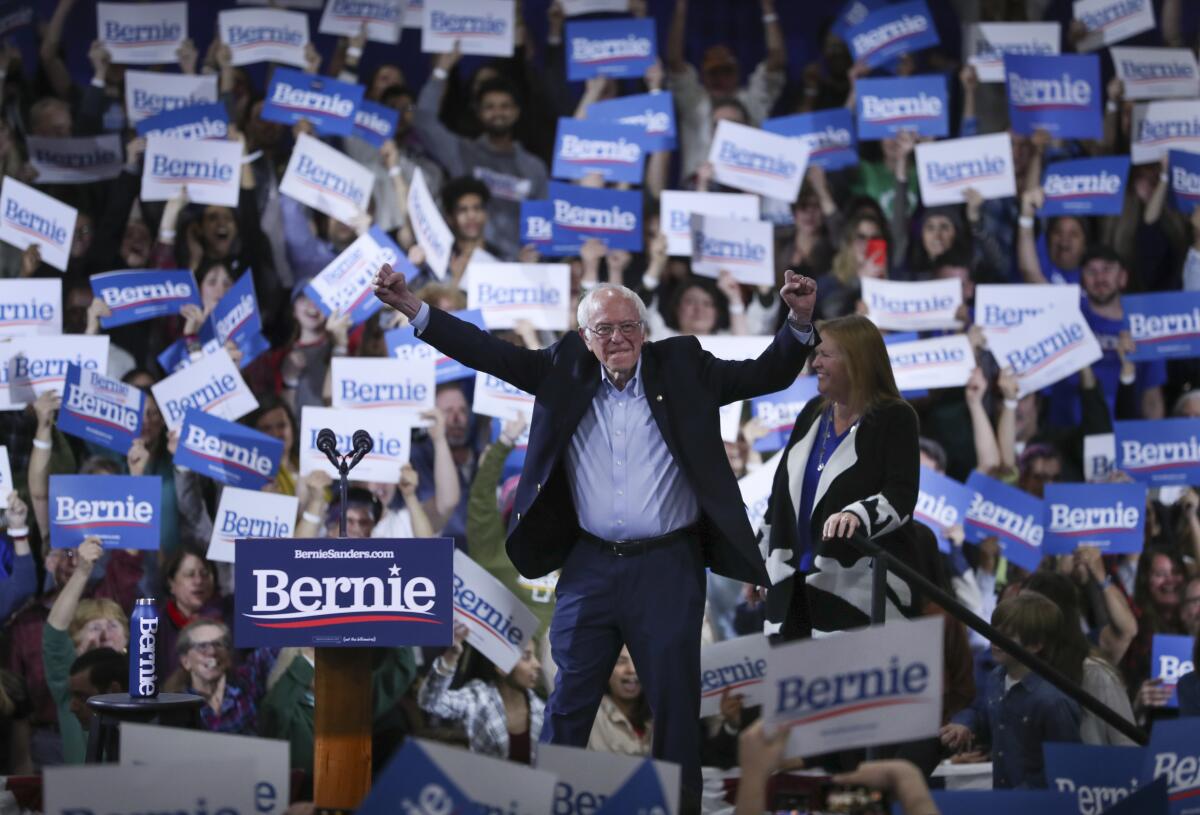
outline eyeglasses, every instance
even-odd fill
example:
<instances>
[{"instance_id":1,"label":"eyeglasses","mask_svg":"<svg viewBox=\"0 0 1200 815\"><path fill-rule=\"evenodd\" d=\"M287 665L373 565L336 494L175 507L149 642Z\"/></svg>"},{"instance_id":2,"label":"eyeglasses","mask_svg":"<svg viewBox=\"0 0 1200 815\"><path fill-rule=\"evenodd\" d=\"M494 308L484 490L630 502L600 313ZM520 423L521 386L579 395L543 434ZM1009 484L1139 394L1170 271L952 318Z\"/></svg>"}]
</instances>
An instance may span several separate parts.
<instances>
[{"instance_id":1,"label":"eyeglasses","mask_svg":"<svg viewBox=\"0 0 1200 815\"><path fill-rule=\"evenodd\" d=\"M642 330L643 324L640 320L620 323L616 325L606 324L601 324L593 328L589 327L586 329L600 338L606 340L612 338L618 330L623 337L630 337L634 336Z\"/></svg>"},{"instance_id":2,"label":"eyeglasses","mask_svg":"<svg viewBox=\"0 0 1200 815\"><path fill-rule=\"evenodd\" d=\"M193 650L202 653L210 653L223 652L228 650L228 644L224 639L218 640L191 643L188 650Z\"/></svg>"}]
</instances>

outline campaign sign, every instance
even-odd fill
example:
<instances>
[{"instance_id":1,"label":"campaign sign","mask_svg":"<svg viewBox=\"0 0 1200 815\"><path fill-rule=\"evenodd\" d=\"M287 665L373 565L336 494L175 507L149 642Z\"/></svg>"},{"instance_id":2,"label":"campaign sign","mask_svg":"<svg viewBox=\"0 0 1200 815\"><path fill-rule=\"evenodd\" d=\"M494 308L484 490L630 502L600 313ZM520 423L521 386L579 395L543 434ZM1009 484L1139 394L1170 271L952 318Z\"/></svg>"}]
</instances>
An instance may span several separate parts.
<instances>
[{"instance_id":1,"label":"campaign sign","mask_svg":"<svg viewBox=\"0 0 1200 815\"><path fill-rule=\"evenodd\" d=\"M625 249L631 251L641 251L643 245L642 222L642 195L640 191L629 191L589 188L552 181L549 185L549 194L553 209L552 239L556 244L580 246L590 238L600 239L609 249Z\"/></svg>"},{"instance_id":2,"label":"campaign sign","mask_svg":"<svg viewBox=\"0 0 1200 815\"><path fill-rule=\"evenodd\" d=\"M1021 331L993 332L985 329L988 346L1000 367L1011 367L1018 378L1021 397L1055 383L1102 358L1103 352L1089 324L1078 310L1055 309L1021 321Z\"/></svg>"},{"instance_id":3,"label":"campaign sign","mask_svg":"<svg viewBox=\"0 0 1200 815\"><path fill-rule=\"evenodd\" d=\"M1065 309L1068 313L1080 310L1081 288L1076 284L1065 285L1019 284L981 284L977 286L974 303L974 323L985 329L989 336L1019 328L1027 320L1053 309Z\"/></svg>"},{"instance_id":4,"label":"campaign sign","mask_svg":"<svg viewBox=\"0 0 1200 815\"><path fill-rule=\"evenodd\" d=\"M51 475L49 481L51 545L56 548L76 548L89 536L97 536L105 548L155 550L159 548L160 503L162 487L160 476L76 475Z\"/></svg>"},{"instance_id":5,"label":"campaign sign","mask_svg":"<svg viewBox=\"0 0 1200 815\"><path fill-rule=\"evenodd\" d=\"M1078 805L1078 815L1098 815L1117 803L1126 799L1137 790L1144 759L1145 749L1139 747L1046 742L1043 747L1046 780L1048 789L1072 796Z\"/></svg>"},{"instance_id":6,"label":"campaign sign","mask_svg":"<svg viewBox=\"0 0 1200 815\"><path fill-rule=\"evenodd\" d=\"M160 136L148 136L146 142L140 197L145 201L166 201L179 195L181 187L185 187L190 202L230 207L236 207L238 203L243 145L238 141L182 139Z\"/></svg>"},{"instance_id":7,"label":"campaign sign","mask_svg":"<svg viewBox=\"0 0 1200 815\"><path fill-rule=\"evenodd\" d=\"M22 250L34 243L39 247L42 261L65 273L73 240L77 210L40 191L9 176L5 176L0 187L0 240Z\"/></svg>"},{"instance_id":8,"label":"campaign sign","mask_svg":"<svg viewBox=\"0 0 1200 815\"><path fill-rule=\"evenodd\" d=\"M326 3L318 28L319 33L336 35L349 38L359 35L365 25L366 40L396 45L400 40L404 19L404 4L397 0L330 0Z\"/></svg>"},{"instance_id":9,"label":"campaign sign","mask_svg":"<svg viewBox=\"0 0 1200 815\"><path fill-rule=\"evenodd\" d=\"M560 246L553 241L553 203L549 200L525 200L520 202L520 242L522 246L531 245L544 257L568 257L577 253L579 244L573 237L567 243Z\"/></svg>"},{"instance_id":10,"label":"campaign sign","mask_svg":"<svg viewBox=\"0 0 1200 815\"><path fill-rule=\"evenodd\" d=\"M110 764L47 767L43 775L43 812L47 815L96 815L100 813L187 812L200 808L202 812L226 815L249 815L257 812L260 801L255 794L255 765L248 761L234 761L208 754L202 759L193 755L185 757L174 748L161 754L168 757L167 763L158 763L153 769L143 766L121 766ZM175 762L169 761L173 755L181 755Z\"/></svg>"},{"instance_id":11,"label":"campaign sign","mask_svg":"<svg viewBox=\"0 0 1200 815\"><path fill-rule=\"evenodd\" d=\"M471 263L468 287L468 308L481 310L486 325L491 329L514 328L521 320L527 320L537 329L564 331L569 330L570 316L570 267L564 264Z\"/></svg>"},{"instance_id":12,"label":"campaign sign","mask_svg":"<svg viewBox=\"0 0 1200 815\"><path fill-rule=\"evenodd\" d=\"M234 637L237 648L304 646L381 647L450 645L452 634L453 541L449 539L240 539L236 541Z\"/></svg>"},{"instance_id":13,"label":"campaign sign","mask_svg":"<svg viewBox=\"0 0 1200 815\"><path fill-rule=\"evenodd\" d=\"M720 359L738 361L757 358L774 342L774 335L709 335L697 337L703 350Z\"/></svg>"},{"instance_id":14,"label":"campaign sign","mask_svg":"<svg viewBox=\"0 0 1200 815\"><path fill-rule=\"evenodd\" d=\"M1055 138L1100 139L1103 127L1101 105L1103 91L1100 81L1099 55L1065 55L1049 56L1005 55L1005 67L1010 119L1013 132L1030 136L1041 128Z\"/></svg>"},{"instance_id":15,"label":"campaign sign","mask_svg":"<svg viewBox=\"0 0 1200 815\"><path fill-rule=\"evenodd\" d=\"M188 409L179 436L179 443L174 459L175 464L229 486L260 490L275 478L284 452L281 441L251 428L210 415L195 409Z\"/></svg>"},{"instance_id":16,"label":"campaign sign","mask_svg":"<svg viewBox=\"0 0 1200 815\"><path fill-rule=\"evenodd\" d=\"M701 651L700 686L701 690L701 702L700 713L702 717L719 714L721 699L726 694L742 697L743 707L766 704L771 696L765 682L770 645L762 634L753 634L702 646Z\"/></svg>"},{"instance_id":17,"label":"campaign sign","mask_svg":"<svg viewBox=\"0 0 1200 815\"><path fill-rule=\"evenodd\" d=\"M139 136L147 137L153 135L177 139L215 139L220 140L228 138L228 114L224 105L218 103L190 105L164 111L144 119L137 123L136 129Z\"/></svg>"},{"instance_id":18,"label":"campaign sign","mask_svg":"<svg viewBox=\"0 0 1200 815\"><path fill-rule=\"evenodd\" d=\"M495 417L504 420L509 420L522 416L527 423L531 424L535 397L511 384L483 371L476 372L472 411L476 414Z\"/></svg>"},{"instance_id":19,"label":"campaign sign","mask_svg":"<svg viewBox=\"0 0 1200 815\"><path fill-rule=\"evenodd\" d=\"M1104 554L1133 553L1142 551L1144 536L1146 485L1137 483L1112 483L1108 484L1047 484L1044 492L1045 512L1045 554L1071 554L1080 546L1096 547Z\"/></svg>"},{"instance_id":20,"label":"campaign sign","mask_svg":"<svg viewBox=\"0 0 1200 815\"><path fill-rule=\"evenodd\" d=\"M0 501L6 502L10 494L16 489L11 470L11 464L10 459L6 445L0 445Z\"/></svg>"},{"instance_id":21,"label":"campaign sign","mask_svg":"<svg viewBox=\"0 0 1200 815\"><path fill-rule=\"evenodd\" d=\"M256 490L227 486L221 490L221 497L213 523L212 534L206 556L208 560L235 563L235 540L251 538L292 538L298 511L298 497Z\"/></svg>"},{"instance_id":22,"label":"campaign sign","mask_svg":"<svg viewBox=\"0 0 1200 815\"><path fill-rule=\"evenodd\" d=\"M1145 360L1200 357L1200 291L1173 291L1134 295L1122 295L1121 301L1124 317L1136 346L1130 358L1139 361Z\"/></svg>"},{"instance_id":23,"label":"campaign sign","mask_svg":"<svg viewBox=\"0 0 1200 815\"><path fill-rule=\"evenodd\" d=\"M422 171L418 168L414 170L410 186L407 203L410 222L415 238L425 254L427 264L439 279L445 278L454 242L453 235L441 214L424 179Z\"/></svg>"},{"instance_id":24,"label":"campaign sign","mask_svg":"<svg viewBox=\"0 0 1200 815\"><path fill-rule=\"evenodd\" d=\"M504 673L510 672L521 657L526 643L537 631L539 624L536 616L496 578L457 548L454 552L453 573L453 590L454 614L457 621L466 625L469 631L467 641Z\"/></svg>"},{"instance_id":25,"label":"campaign sign","mask_svg":"<svg viewBox=\"0 0 1200 815\"><path fill-rule=\"evenodd\" d=\"M1044 500L973 470L966 481L966 487L974 492L965 517L965 532L968 541L979 543L988 538L997 538L1004 557L1027 571L1035 571L1042 560L1044 532Z\"/></svg>"},{"instance_id":26,"label":"campaign sign","mask_svg":"<svg viewBox=\"0 0 1200 815\"><path fill-rule=\"evenodd\" d=\"M1125 40L1144 31L1152 30L1155 26L1152 0L1076 0L1073 4L1073 17L1082 23L1088 33L1075 45L1078 51L1090 51Z\"/></svg>"},{"instance_id":27,"label":"campaign sign","mask_svg":"<svg viewBox=\"0 0 1200 815\"><path fill-rule=\"evenodd\" d=\"M693 214L691 218L692 232L692 272L698 275L715 278L723 271L729 271L739 283L759 286L772 286L775 281L774 242L773 224L763 221L744 221L740 219Z\"/></svg>"},{"instance_id":28,"label":"campaign sign","mask_svg":"<svg viewBox=\"0 0 1200 815\"><path fill-rule=\"evenodd\" d=\"M1142 787L1154 780L1166 778L1170 815L1195 815L1200 809L1196 799L1200 794L1200 761L1197 757L1195 718L1185 717L1174 719L1161 718L1154 723L1149 746L1144 749L1145 761L1139 781Z\"/></svg>"},{"instance_id":29,"label":"campaign sign","mask_svg":"<svg viewBox=\"0 0 1200 815\"><path fill-rule=\"evenodd\" d=\"M766 681L769 695L762 714L769 729L791 726L786 754L808 756L846 749L921 739L937 734L941 721L943 618L936 616L913 621L902 621L776 647L768 651Z\"/></svg>"},{"instance_id":30,"label":"campaign sign","mask_svg":"<svg viewBox=\"0 0 1200 815\"><path fill-rule=\"evenodd\" d=\"M841 39L846 40L847 36L846 32L851 28L859 24L873 11L887 4L887 0L845 0L832 22L830 30Z\"/></svg>"},{"instance_id":31,"label":"campaign sign","mask_svg":"<svg viewBox=\"0 0 1200 815\"><path fill-rule=\"evenodd\" d=\"M789 201L795 200L806 170L807 156L804 146L789 138L727 120L722 120L717 124L708 158L713 167L713 177L718 183L771 198Z\"/></svg>"},{"instance_id":32,"label":"campaign sign","mask_svg":"<svg viewBox=\"0 0 1200 815\"><path fill-rule=\"evenodd\" d=\"M964 42L964 60L975 69L978 80L982 83L999 83L1005 81L1004 58L1006 54L1050 56L1060 54L1061 26L1056 22L1041 23L979 23L968 25Z\"/></svg>"},{"instance_id":33,"label":"campaign sign","mask_svg":"<svg viewBox=\"0 0 1200 815\"><path fill-rule=\"evenodd\" d=\"M1116 466L1136 480L1156 485L1177 484L1200 485L1200 419L1184 418L1167 418L1154 420L1118 421L1113 422L1116 447Z\"/></svg>"},{"instance_id":34,"label":"campaign sign","mask_svg":"<svg viewBox=\"0 0 1200 815\"><path fill-rule=\"evenodd\" d=\"M123 155L119 134L106 134L101 136L74 138L55 138L28 136L26 140L30 164L37 173L37 184L80 184L111 179L119 175L123 166Z\"/></svg>"},{"instance_id":35,"label":"campaign sign","mask_svg":"<svg viewBox=\"0 0 1200 815\"><path fill-rule=\"evenodd\" d=\"M858 164L857 142L853 115L846 107L791 115L766 120L761 124L764 131L789 137L800 141L808 152L809 163L827 170L835 170Z\"/></svg>"},{"instance_id":36,"label":"campaign sign","mask_svg":"<svg viewBox=\"0 0 1200 815\"><path fill-rule=\"evenodd\" d=\"M72 364L68 368L56 425L61 431L122 454L127 454L133 441L141 436L145 395L140 389L88 369Z\"/></svg>"},{"instance_id":37,"label":"campaign sign","mask_svg":"<svg viewBox=\"0 0 1200 815\"><path fill-rule=\"evenodd\" d=\"M178 62L177 51L188 35L187 2L123 3L111 3L101 2L96 4L97 38L109 52L113 64L133 64L140 65L169 64Z\"/></svg>"},{"instance_id":38,"label":"campaign sign","mask_svg":"<svg viewBox=\"0 0 1200 815\"><path fill-rule=\"evenodd\" d=\"M366 211L374 184L374 177L371 170L352 160L339 151L306 134L300 134L279 187L280 192L337 220L349 222Z\"/></svg>"},{"instance_id":39,"label":"campaign sign","mask_svg":"<svg viewBox=\"0 0 1200 815\"><path fill-rule=\"evenodd\" d=\"M317 449L316 442L319 431L324 428L332 428L337 438L337 449L344 453L353 451L353 433L361 428L372 435L374 446L354 470L355 478L363 481L398 482L401 468L409 459L412 418L410 410L390 409L359 410L304 406L301 411L300 474L305 475L316 470L324 471L335 479L339 475L325 455Z\"/></svg>"},{"instance_id":40,"label":"campaign sign","mask_svg":"<svg viewBox=\"0 0 1200 815\"><path fill-rule=\"evenodd\" d=\"M214 416L234 421L256 409L258 403L225 349L217 348L184 368L153 385L151 390L169 430L179 431L189 409L196 408Z\"/></svg>"},{"instance_id":41,"label":"campaign sign","mask_svg":"<svg viewBox=\"0 0 1200 815\"><path fill-rule=\"evenodd\" d=\"M926 206L963 203L965 189L974 188L986 200L1016 196L1016 187L1010 137L1006 132L988 135L917 144L915 151L922 203Z\"/></svg>"},{"instance_id":42,"label":"campaign sign","mask_svg":"<svg viewBox=\"0 0 1200 815\"><path fill-rule=\"evenodd\" d=\"M0 37L6 37L31 24L33 20L34 12L32 0L6 0L0 7Z\"/></svg>"},{"instance_id":43,"label":"campaign sign","mask_svg":"<svg viewBox=\"0 0 1200 815\"><path fill-rule=\"evenodd\" d=\"M620 97L588 105L585 116L588 121L604 122L638 127L641 131L640 142L648 152L675 150L676 142L676 120L672 94L668 91Z\"/></svg>"},{"instance_id":44,"label":"campaign sign","mask_svg":"<svg viewBox=\"0 0 1200 815\"><path fill-rule=\"evenodd\" d=\"M0 279L0 336L58 335L62 333L62 279Z\"/></svg>"},{"instance_id":45,"label":"campaign sign","mask_svg":"<svg viewBox=\"0 0 1200 815\"><path fill-rule=\"evenodd\" d=\"M862 278L862 301L867 305L867 317L881 329L901 331L917 331L947 329L956 330L963 327L956 314L962 303L962 284L957 279L914 282L869 278Z\"/></svg>"},{"instance_id":46,"label":"campaign sign","mask_svg":"<svg viewBox=\"0 0 1200 815\"><path fill-rule=\"evenodd\" d=\"M949 530L955 526L964 526L967 512L974 495L973 491L958 481L922 465L920 469L918 498L912 518L933 530L941 551L950 552Z\"/></svg>"},{"instance_id":47,"label":"campaign sign","mask_svg":"<svg viewBox=\"0 0 1200 815\"><path fill-rule=\"evenodd\" d=\"M1135 105L1132 120L1131 149L1132 163L1137 164L1157 163L1172 150L1200 152L1200 100L1181 100L1153 101Z\"/></svg>"},{"instance_id":48,"label":"campaign sign","mask_svg":"<svg viewBox=\"0 0 1200 815\"><path fill-rule=\"evenodd\" d=\"M847 30L844 37L856 62L863 62L870 68L881 67L900 55L939 45L940 41L929 9L924 0L914 0L910 2L886 5L871 12L860 22Z\"/></svg>"},{"instance_id":49,"label":"campaign sign","mask_svg":"<svg viewBox=\"0 0 1200 815\"><path fill-rule=\"evenodd\" d=\"M425 742L415 738L407 738L372 785L367 797L356 810L357 815L391 815L396 812L425 813L444 813L456 815L483 815L484 809L467 797L462 791L430 757L422 747ZM488 760L489 758L471 753L472 757Z\"/></svg>"},{"instance_id":50,"label":"campaign sign","mask_svg":"<svg viewBox=\"0 0 1200 815\"><path fill-rule=\"evenodd\" d=\"M165 111L197 105L218 103L217 74L201 74L193 75L127 70L124 75L126 111L130 124L135 126L145 119Z\"/></svg>"},{"instance_id":51,"label":"campaign sign","mask_svg":"<svg viewBox=\"0 0 1200 815\"><path fill-rule=\"evenodd\" d=\"M354 114L354 122L353 135L361 139L376 148L381 148L385 142L394 135L399 119L399 110L363 98Z\"/></svg>"},{"instance_id":52,"label":"campaign sign","mask_svg":"<svg viewBox=\"0 0 1200 815\"><path fill-rule=\"evenodd\" d=\"M619 13L629 11L629 0L562 0L564 16L571 17L592 13L605 12Z\"/></svg>"},{"instance_id":53,"label":"campaign sign","mask_svg":"<svg viewBox=\"0 0 1200 815\"><path fill-rule=\"evenodd\" d=\"M743 221L759 221L761 198L756 195L744 193L712 193L670 190L664 190L661 195L660 210L660 229L667 237L667 251L669 255L690 257L692 253L691 215L698 214L737 219Z\"/></svg>"},{"instance_id":54,"label":"campaign sign","mask_svg":"<svg viewBox=\"0 0 1200 815\"><path fill-rule=\"evenodd\" d=\"M512 56L514 47L514 3L487 3L482 5L474 0L424 0L421 16L422 44L421 51L427 53L446 53L452 51L458 42L461 53L507 57Z\"/></svg>"},{"instance_id":55,"label":"campaign sign","mask_svg":"<svg viewBox=\"0 0 1200 815\"><path fill-rule=\"evenodd\" d=\"M59 336L35 336L14 338L8 346L12 354L5 360L3 379L0 390L6 392L7 400L14 405L31 402L47 391L63 391L70 365L78 365L86 371L107 373L109 344L110 338L106 335L63 335Z\"/></svg>"},{"instance_id":56,"label":"campaign sign","mask_svg":"<svg viewBox=\"0 0 1200 815\"><path fill-rule=\"evenodd\" d=\"M284 68L277 68L273 73L261 114L263 119L291 126L302 120L313 124L319 135L350 135L355 131L356 113L363 100L364 86Z\"/></svg>"},{"instance_id":57,"label":"campaign sign","mask_svg":"<svg viewBox=\"0 0 1200 815\"><path fill-rule=\"evenodd\" d=\"M931 790L931 797L939 815L1010 815L1016 811L1024 815L1067 815L1071 810L1071 803L1068 797L1060 793L1044 790L1010 789L992 790L963 789L959 790ZM1099 815L1099 810L1094 810L1091 815Z\"/></svg>"},{"instance_id":58,"label":"campaign sign","mask_svg":"<svg viewBox=\"0 0 1200 815\"><path fill-rule=\"evenodd\" d=\"M381 308L382 304L374 295L372 282L380 267L386 263L409 280L416 276L416 271L400 248L378 227L374 226L357 239L311 280L304 290L305 295L312 299L326 315L336 313L349 314L353 325L361 324Z\"/></svg>"},{"instance_id":59,"label":"campaign sign","mask_svg":"<svg viewBox=\"0 0 1200 815\"><path fill-rule=\"evenodd\" d=\"M1170 98L1195 98L1200 95L1200 71L1195 54L1188 48L1113 47L1109 49L1117 77L1123 81L1123 97L1128 100L1140 100Z\"/></svg>"},{"instance_id":60,"label":"campaign sign","mask_svg":"<svg viewBox=\"0 0 1200 815\"><path fill-rule=\"evenodd\" d=\"M334 357L331 364L332 392L332 404L334 408L396 409L412 412L419 412L434 409L435 375L433 359L426 357L404 361L392 358L356 357Z\"/></svg>"},{"instance_id":61,"label":"campaign sign","mask_svg":"<svg viewBox=\"0 0 1200 815\"><path fill-rule=\"evenodd\" d=\"M202 305L191 269L175 270L123 270L92 275L90 279L93 294L110 308L113 316L101 318L101 326L106 329L178 313L185 304Z\"/></svg>"},{"instance_id":62,"label":"campaign sign","mask_svg":"<svg viewBox=\"0 0 1200 815\"><path fill-rule=\"evenodd\" d=\"M1169 179L1173 203L1176 208L1189 216L1200 202L1200 154L1179 150L1169 150Z\"/></svg>"},{"instance_id":63,"label":"campaign sign","mask_svg":"<svg viewBox=\"0 0 1200 815\"><path fill-rule=\"evenodd\" d=\"M920 136L943 137L949 134L947 79L942 75L921 75L898 78L878 78L864 77L856 82L857 137L863 141L878 140L893 137L902 131L910 131Z\"/></svg>"},{"instance_id":64,"label":"campaign sign","mask_svg":"<svg viewBox=\"0 0 1200 815\"><path fill-rule=\"evenodd\" d=\"M434 360L436 383L438 385L457 380L475 377L476 371L447 356L418 338L413 327L405 326L385 333L384 338L391 356L406 362L427 358ZM482 311L477 308L449 312L452 316L469 323L482 330L487 330Z\"/></svg>"},{"instance_id":65,"label":"campaign sign","mask_svg":"<svg viewBox=\"0 0 1200 815\"><path fill-rule=\"evenodd\" d=\"M1194 671L1194 638L1190 636L1163 634L1154 634L1152 643L1151 672L1150 678L1161 680L1164 688L1172 690L1172 694L1167 704L1168 707L1175 708L1179 706L1178 694L1176 688L1180 677Z\"/></svg>"},{"instance_id":66,"label":"campaign sign","mask_svg":"<svg viewBox=\"0 0 1200 815\"><path fill-rule=\"evenodd\" d=\"M614 124L564 117L559 117L551 173L554 178L569 179L580 179L596 173L609 182L626 182L640 185L643 180L646 151L642 144L643 129L633 125Z\"/></svg>"},{"instance_id":67,"label":"campaign sign","mask_svg":"<svg viewBox=\"0 0 1200 815\"><path fill-rule=\"evenodd\" d=\"M263 327L254 287L253 276L248 270L242 274L216 305L201 327L199 337L202 343L214 343L218 346L224 346L228 342L232 342L243 352L240 367L244 368L265 349L266 343L261 334Z\"/></svg>"},{"instance_id":68,"label":"campaign sign","mask_svg":"<svg viewBox=\"0 0 1200 815\"><path fill-rule=\"evenodd\" d=\"M680 786L680 766L673 763L561 745L539 744L535 758L536 767L554 774L557 778L554 813L599 813L607 811L606 807L619 806L618 813L646 812L661 815L677 815ZM640 780L649 780L661 797L658 810L637 808L648 803L644 798L622 804L621 795Z\"/></svg>"},{"instance_id":69,"label":"campaign sign","mask_svg":"<svg viewBox=\"0 0 1200 815\"><path fill-rule=\"evenodd\" d=\"M651 17L628 18L567 22L565 32L568 81L581 81L597 76L620 78L639 78L654 64L657 56L655 20Z\"/></svg>"},{"instance_id":70,"label":"campaign sign","mask_svg":"<svg viewBox=\"0 0 1200 815\"><path fill-rule=\"evenodd\" d=\"M1115 458L1115 435L1111 433L1105 434L1092 434L1084 437L1083 448L1083 467L1086 483L1098 483L1107 482L1112 472L1116 469Z\"/></svg>"},{"instance_id":71,"label":"campaign sign","mask_svg":"<svg viewBox=\"0 0 1200 815\"><path fill-rule=\"evenodd\" d=\"M976 366L974 352L967 337L961 333L941 337L888 344L887 350L897 385L902 392L930 388L963 387Z\"/></svg>"},{"instance_id":72,"label":"campaign sign","mask_svg":"<svg viewBox=\"0 0 1200 815\"><path fill-rule=\"evenodd\" d=\"M229 46L232 56L232 65L236 67L263 62L274 62L306 68L305 47L309 42L308 16L304 13L274 9L246 9L242 10L225 10L218 13L218 23L221 41Z\"/></svg>"},{"instance_id":73,"label":"campaign sign","mask_svg":"<svg viewBox=\"0 0 1200 815\"><path fill-rule=\"evenodd\" d=\"M738 482L739 492L752 529L756 535L763 523L773 486L773 481L779 462L780 454L776 454L770 460L741 478ZM776 560L768 560L766 565L772 581L776 582L790 575L794 570L789 566L784 566L782 572L775 571L778 565Z\"/></svg>"},{"instance_id":74,"label":"campaign sign","mask_svg":"<svg viewBox=\"0 0 1200 815\"><path fill-rule=\"evenodd\" d=\"M1131 160L1125 155L1111 157L1089 158L1054 163L1045 169L1042 179L1044 203L1039 212L1042 216L1073 215L1095 216L1120 214L1123 207L1125 187Z\"/></svg>"},{"instance_id":75,"label":"campaign sign","mask_svg":"<svg viewBox=\"0 0 1200 815\"><path fill-rule=\"evenodd\" d=\"M797 378L793 384L783 391L751 399L751 416L768 432L754 443L754 450L761 452L770 452L782 449L786 444L793 430L795 421L804 406L817 395L816 376L803 376Z\"/></svg>"}]
</instances>

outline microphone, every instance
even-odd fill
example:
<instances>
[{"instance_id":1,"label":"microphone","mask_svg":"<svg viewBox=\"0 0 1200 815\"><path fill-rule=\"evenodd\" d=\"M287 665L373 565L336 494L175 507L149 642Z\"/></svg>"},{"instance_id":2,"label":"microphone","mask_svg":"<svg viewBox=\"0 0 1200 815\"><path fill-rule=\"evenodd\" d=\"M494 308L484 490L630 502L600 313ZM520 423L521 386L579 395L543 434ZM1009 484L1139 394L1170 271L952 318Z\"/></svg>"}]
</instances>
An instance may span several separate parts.
<instances>
[{"instance_id":1,"label":"microphone","mask_svg":"<svg viewBox=\"0 0 1200 815\"><path fill-rule=\"evenodd\" d=\"M351 458L347 469L353 469L361 460L364 456L372 451L374 444L373 439L367 431L360 429L355 431L352 438L353 450L353 454Z\"/></svg>"},{"instance_id":2,"label":"microphone","mask_svg":"<svg viewBox=\"0 0 1200 815\"><path fill-rule=\"evenodd\" d=\"M335 433L329 428L323 428L318 433L316 443L316 447L319 451L324 453L336 469L340 466L337 449L337 442Z\"/></svg>"}]
</instances>

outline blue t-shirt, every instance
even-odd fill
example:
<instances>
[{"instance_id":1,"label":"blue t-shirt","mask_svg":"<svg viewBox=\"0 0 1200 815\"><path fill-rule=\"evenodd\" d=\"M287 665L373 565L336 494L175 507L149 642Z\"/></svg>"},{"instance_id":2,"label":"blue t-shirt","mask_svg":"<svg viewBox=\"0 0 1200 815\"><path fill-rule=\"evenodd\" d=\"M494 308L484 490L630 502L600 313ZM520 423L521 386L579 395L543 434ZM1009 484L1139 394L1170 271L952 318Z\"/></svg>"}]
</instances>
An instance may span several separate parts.
<instances>
[{"instance_id":1,"label":"blue t-shirt","mask_svg":"<svg viewBox=\"0 0 1200 815\"><path fill-rule=\"evenodd\" d=\"M1042 271L1047 280L1052 284L1080 284L1081 273L1079 268L1069 269L1063 269L1055 265L1050 258L1045 233L1037 238L1037 252Z\"/></svg>"},{"instance_id":2,"label":"blue t-shirt","mask_svg":"<svg viewBox=\"0 0 1200 815\"><path fill-rule=\"evenodd\" d=\"M810 570L815 552L811 532L811 517L815 502L815 496L823 466L853 427L853 424L840 434L835 433L833 422L832 409L827 408L822 414L815 439L806 464L801 493L801 503L797 513L798 523L798 539L800 544L799 571L806 572Z\"/></svg>"}]
</instances>

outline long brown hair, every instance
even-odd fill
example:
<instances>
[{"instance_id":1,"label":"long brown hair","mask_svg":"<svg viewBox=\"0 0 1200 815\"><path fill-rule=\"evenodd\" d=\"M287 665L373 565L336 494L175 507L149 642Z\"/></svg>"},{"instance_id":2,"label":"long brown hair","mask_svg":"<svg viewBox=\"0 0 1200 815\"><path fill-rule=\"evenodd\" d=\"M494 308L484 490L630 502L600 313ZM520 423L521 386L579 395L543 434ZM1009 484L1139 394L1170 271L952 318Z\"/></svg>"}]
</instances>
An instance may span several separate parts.
<instances>
[{"instance_id":1,"label":"long brown hair","mask_svg":"<svg viewBox=\"0 0 1200 815\"><path fill-rule=\"evenodd\" d=\"M902 400L893 373L886 347L877 327L866 317L859 315L849 315L824 322L819 327L820 334L835 341L840 348L850 383L850 406L853 411L861 414L883 403Z\"/></svg>"}]
</instances>

